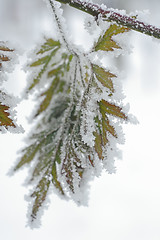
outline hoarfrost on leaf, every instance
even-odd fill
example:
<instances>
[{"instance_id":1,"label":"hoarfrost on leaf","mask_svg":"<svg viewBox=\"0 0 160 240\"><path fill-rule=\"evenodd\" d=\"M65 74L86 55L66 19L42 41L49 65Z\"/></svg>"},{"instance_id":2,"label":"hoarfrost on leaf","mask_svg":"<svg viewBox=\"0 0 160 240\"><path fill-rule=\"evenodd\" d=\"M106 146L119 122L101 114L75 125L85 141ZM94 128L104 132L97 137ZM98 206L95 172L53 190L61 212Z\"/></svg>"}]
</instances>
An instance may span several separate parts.
<instances>
[{"instance_id":1,"label":"hoarfrost on leaf","mask_svg":"<svg viewBox=\"0 0 160 240\"><path fill-rule=\"evenodd\" d=\"M86 204L86 195L89 180L101 174L102 169L106 169L110 173L115 172L114 161L117 149L117 143L122 143L121 138L122 133L121 124L129 121L127 111L123 111L124 107L122 101L118 96L116 86L118 83L117 75L102 65L101 61L98 57L98 51L109 52L113 52L117 49L121 50L121 46L113 39L115 35L122 34L129 29L113 24L107 24L108 28L98 37L93 46L88 52L84 52L79 48L73 46L66 36L64 22L60 21L61 11L53 1L49 1L53 12L54 18L59 29L58 40L50 38L45 39L38 50L34 53L34 59L29 63L29 67L31 74L27 89L28 93L32 94L36 92L36 100L39 104L33 117L36 122L36 126L30 135L30 143L22 152L22 157L16 165L13 171L16 171L26 165L32 165L32 169L29 183L37 183L30 196L33 200L32 202L31 219L33 222L38 216L39 209L43 206L49 191L53 186L56 190L57 194L67 199L73 199L78 205L82 204ZM95 58L91 57L94 53L97 57L99 63L95 64Z\"/></svg>"},{"instance_id":2,"label":"hoarfrost on leaf","mask_svg":"<svg viewBox=\"0 0 160 240\"><path fill-rule=\"evenodd\" d=\"M16 114L15 108L17 104L17 100L14 96L10 96L3 88L3 82L8 80L8 76L7 74L13 71L13 67L17 61L17 57L16 52L12 47L8 47L13 44L11 44L0 41L0 89L0 132L2 133L6 133L4 132L9 131L13 133L18 133L23 132L23 128L22 127L17 125L15 116Z\"/></svg>"}]
</instances>

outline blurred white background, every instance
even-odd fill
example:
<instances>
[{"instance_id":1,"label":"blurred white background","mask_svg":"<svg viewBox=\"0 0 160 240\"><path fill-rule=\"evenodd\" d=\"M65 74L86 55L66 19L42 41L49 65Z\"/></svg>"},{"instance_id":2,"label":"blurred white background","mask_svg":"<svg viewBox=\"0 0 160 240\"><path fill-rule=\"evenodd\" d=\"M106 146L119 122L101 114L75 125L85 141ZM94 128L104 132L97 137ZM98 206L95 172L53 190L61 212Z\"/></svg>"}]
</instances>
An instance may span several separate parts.
<instances>
[{"instance_id":1,"label":"blurred white background","mask_svg":"<svg viewBox=\"0 0 160 240\"><path fill-rule=\"evenodd\" d=\"M130 112L136 116L139 121L139 125L128 125L124 126L124 130L126 138L125 145L120 146L123 154L122 161L116 161L117 170L117 174L109 175L104 172L100 178L94 180L91 184L89 206L87 207L78 207L72 202L66 202L60 199L53 193L50 198L51 202L49 208L42 217L42 224L41 228L33 230L25 227L26 221L26 215L28 203L24 199L24 195L27 194L28 189L22 184L27 176L27 171L26 169L9 178L6 174L13 165L17 157L17 151L22 145L23 134L15 135L9 133L0 136L0 151L1 155L0 164L0 238L3 240L32 240L36 239L77 240L87 240L91 239L110 240L160 240L160 189L159 185L160 179L160 141L159 137L160 133L160 110L159 106L160 100L160 42L142 34L133 32L128 43L134 46L133 52L128 56L121 58L121 61L115 63L121 70L125 70L125 78L123 84L124 92L126 96L126 102L130 102ZM0 0L0 40L8 40L16 42L17 46L21 47L22 51L27 51L32 48L43 34L52 32L53 27L52 18L43 0ZM108 6L121 9L125 9L129 12L149 9L148 22L160 26L160 16L159 14L160 4L158 0L133 0L107 0L103 2ZM81 13L77 10L67 7L65 9L69 30L72 35L75 42L85 44L85 41L81 38L83 29L83 20L86 15ZM21 92L25 84L25 74L18 66L16 70L10 77L7 87L9 92L13 92L17 97ZM30 113L32 107L28 101L24 101L18 108L18 122L23 125L27 132L29 128L26 118Z\"/></svg>"}]
</instances>

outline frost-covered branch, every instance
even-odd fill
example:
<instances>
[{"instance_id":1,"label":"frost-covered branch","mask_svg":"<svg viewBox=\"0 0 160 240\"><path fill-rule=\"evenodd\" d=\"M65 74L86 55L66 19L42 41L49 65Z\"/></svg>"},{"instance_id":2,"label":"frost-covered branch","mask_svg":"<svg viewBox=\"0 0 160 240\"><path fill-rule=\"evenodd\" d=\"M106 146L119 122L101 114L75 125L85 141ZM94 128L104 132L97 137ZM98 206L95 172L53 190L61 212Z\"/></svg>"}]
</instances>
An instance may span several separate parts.
<instances>
[{"instance_id":1,"label":"frost-covered branch","mask_svg":"<svg viewBox=\"0 0 160 240\"><path fill-rule=\"evenodd\" d=\"M116 10L107 8L104 4L100 5L89 2L85 2L80 0L56 0L64 4L68 4L73 7L85 12L97 18L98 19L99 14L103 19L104 20L111 22L113 21L120 25L128 27L128 28L156 38L160 39L160 28L158 28L152 25L144 23L145 22L140 21L135 17L129 16L122 14L121 13L121 12Z\"/></svg>"},{"instance_id":2,"label":"frost-covered branch","mask_svg":"<svg viewBox=\"0 0 160 240\"><path fill-rule=\"evenodd\" d=\"M29 77L28 86L25 92L36 95L37 106L32 119L37 119L36 125L32 131L28 139L28 145L22 151L22 156L14 168L15 172L25 165L31 165L31 174L28 183L35 185L29 196L31 203L29 218L32 225L41 215L39 211L46 204L48 195L52 188L56 190L57 194L66 199L70 198L75 201L78 205L86 204L87 200L86 196L88 183L93 176L99 176L104 168L109 173L115 173L114 160L118 157L117 148L117 144L123 143L123 135L121 126L122 122L126 123L130 121L130 116L127 109L123 104L123 96L115 74L113 69L109 69L102 64L99 54L116 51L120 54L123 50L121 44L114 37L124 33L125 42L128 28L114 23L102 25L107 28L99 33L99 37L95 40L94 45L87 53L73 44L67 32L60 4L54 0L47 0L48 5L53 14L53 17L56 28L56 40L51 38L47 39L36 49L29 64L31 77Z\"/></svg>"},{"instance_id":3,"label":"frost-covered branch","mask_svg":"<svg viewBox=\"0 0 160 240\"><path fill-rule=\"evenodd\" d=\"M72 50L71 50L67 40L64 33L64 29L62 29L62 22L61 24L60 19L57 13L55 5L53 1L52 0L48 0L52 10L54 17L56 21L57 26L60 34L60 36L62 40L65 44L67 48L69 51L70 52L72 52Z\"/></svg>"},{"instance_id":4,"label":"frost-covered branch","mask_svg":"<svg viewBox=\"0 0 160 240\"><path fill-rule=\"evenodd\" d=\"M49 3L51 7L54 17L55 18L59 33L60 33L60 36L63 42L65 43L66 47L70 53L74 55L76 58L78 62L79 66L80 69L79 69L81 77L81 82L82 80L83 87L85 87L85 84L83 80L82 73L81 65L80 60L80 56L77 51L77 48L76 51L70 43L69 38L68 40L65 33L64 24L62 24L62 16L58 16L57 10L55 4L56 3L52 0L48 0ZM81 52L80 54L82 54Z\"/></svg>"}]
</instances>

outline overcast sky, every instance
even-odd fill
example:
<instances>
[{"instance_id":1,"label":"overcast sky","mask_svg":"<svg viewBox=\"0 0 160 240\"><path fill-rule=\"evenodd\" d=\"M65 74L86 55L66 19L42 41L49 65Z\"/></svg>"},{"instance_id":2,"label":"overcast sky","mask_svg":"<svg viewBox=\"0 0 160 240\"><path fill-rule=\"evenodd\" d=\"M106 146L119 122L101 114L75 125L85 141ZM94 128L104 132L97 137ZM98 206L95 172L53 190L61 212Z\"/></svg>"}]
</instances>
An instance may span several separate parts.
<instances>
[{"instance_id":1,"label":"overcast sky","mask_svg":"<svg viewBox=\"0 0 160 240\"><path fill-rule=\"evenodd\" d=\"M160 100L160 42L153 40L149 37L138 33L133 33L129 41L134 48L132 53L123 60L123 65L119 67L126 71L123 86L126 97L125 101L130 103L130 112L136 116L139 122L139 125L128 125L124 126L126 142L121 148L123 153L122 160L116 162L117 170L117 174L109 175L104 172L100 178L96 178L91 184L89 206L87 207L78 207L71 201L67 202L60 199L53 193L50 197L51 203L42 218L42 224L41 228L33 230L29 228L25 227L27 219L26 216L28 204L24 199L24 195L28 194L28 188L22 185L27 175L27 169L23 170L12 177L8 177L6 174L14 163L17 157L16 151L22 146L23 135L14 135L9 133L0 136L1 153L0 168L0 238L6 240L34 240L32 239L80 240L98 239L103 240L160 240L160 189L159 185L160 179L160 110L159 106ZM0 0L0 27L1 31L0 36L5 39L9 37L20 43L23 49L27 49L33 46L43 31L49 32L52 28L52 24L45 5L42 0L30 0L26 1L14 0ZM8 87L9 91L14 91L16 96L20 93L25 83L25 74L18 68L9 81ZM72 23L70 30L74 30L74 38L78 44L84 40L79 40L80 31L82 27L77 11L73 11L71 16L74 21L69 18L67 22ZM30 110L29 102L25 101L18 109L18 120L27 131L29 129L26 118L29 114ZM160 5L156 0L154 0L151 11L151 15L147 17L153 23L158 24L158 20ZM135 1L135 7L142 9L142 5ZM146 4L144 8L152 6ZM34 24L30 23L34 20Z\"/></svg>"}]
</instances>

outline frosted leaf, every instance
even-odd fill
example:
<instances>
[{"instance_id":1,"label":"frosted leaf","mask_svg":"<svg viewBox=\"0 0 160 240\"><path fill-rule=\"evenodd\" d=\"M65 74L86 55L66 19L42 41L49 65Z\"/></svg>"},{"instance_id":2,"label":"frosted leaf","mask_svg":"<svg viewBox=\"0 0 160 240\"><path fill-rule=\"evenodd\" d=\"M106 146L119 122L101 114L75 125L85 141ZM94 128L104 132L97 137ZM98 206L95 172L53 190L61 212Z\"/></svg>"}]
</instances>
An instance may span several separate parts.
<instances>
[{"instance_id":1,"label":"frosted leaf","mask_svg":"<svg viewBox=\"0 0 160 240\"><path fill-rule=\"evenodd\" d=\"M16 120L16 112L14 108L15 108L18 102L18 100L13 96L7 94L6 90L3 89L3 81L8 79L8 73L12 72L16 62L17 64L17 54L13 47L12 49L12 44L6 43L5 43L1 41L0 44L0 85L1 83L0 90L0 132L5 134L6 130L7 130L13 133L18 133L23 131L22 127L17 125Z\"/></svg>"},{"instance_id":2,"label":"frosted leaf","mask_svg":"<svg viewBox=\"0 0 160 240\"><path fill-rule=\"evenodd\" d=\"M123 34L129 29L112 24L107 24L108 29L103 29L102 33L97 39L93 47L87 53L83 52L82 48L75 47L70 41L63 26L63 19L61 22L61 10L55 2L49 1L54 4L51 8L58 27L59 25L58 39L47 38L34 52L28 65L30 72L27 89L29 94L34 95L37 103L33 116L36 124L29 136L28 145L23 149L21 158L15 166L14 171L16 171L27 165L31 167L29 183L34 183L35 187L30 195L33 200L30 213L31 221L34 221L39 215L39 210L43 205L51 188L56 189L56 193L66 199L73 199L78 205L83 204L87 205L87 201L86 194L89 181L95 176L100 176L102 170L105 169L110 173L115 172L114 162L117 155L117 143L124 143L121 124L129 121L127 108L123 107L123 95L116 72L103 66L101 57L99 58L99 51L104 52L113 52L117 49L122 52L121 46L118 41L118 35ZM117 38L113 38L116 34Z\"/></svg>"}]
</instances>

